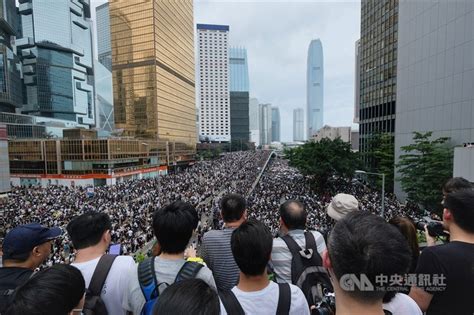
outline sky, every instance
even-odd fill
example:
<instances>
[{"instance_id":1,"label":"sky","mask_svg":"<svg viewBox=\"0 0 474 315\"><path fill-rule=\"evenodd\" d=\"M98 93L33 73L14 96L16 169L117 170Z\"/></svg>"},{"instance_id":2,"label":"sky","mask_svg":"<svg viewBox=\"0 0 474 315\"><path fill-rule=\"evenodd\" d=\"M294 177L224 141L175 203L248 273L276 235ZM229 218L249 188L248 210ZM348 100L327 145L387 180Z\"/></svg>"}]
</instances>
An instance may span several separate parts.
<instances>
[{"instance_id":1,"label":"sky","mask_svg":"<svg viewBox=\"0 0 474 315\"><path fill-rule=\"evenodd\" d=\"M339 1L335 0L279 1L256 0L252 1L241 0L237 1L219 0L194 0L194 23L230 25L230 45L247 48L250 82L250 95L259 99L260 103L269 103L280 108L281 126L281 142L292 141L293 135L293 108L304 108L306 113L306 69L307 51L311 40L319 38L323 44L324 66L324 123L333 126L357 126L352 123L354 114L355 41L360 38L360 1L354 0ZM101 0L93 0L91 5L96 6L107 1ZM91 18L95 19L95 11Z\"/></svg>"}]
</instances>

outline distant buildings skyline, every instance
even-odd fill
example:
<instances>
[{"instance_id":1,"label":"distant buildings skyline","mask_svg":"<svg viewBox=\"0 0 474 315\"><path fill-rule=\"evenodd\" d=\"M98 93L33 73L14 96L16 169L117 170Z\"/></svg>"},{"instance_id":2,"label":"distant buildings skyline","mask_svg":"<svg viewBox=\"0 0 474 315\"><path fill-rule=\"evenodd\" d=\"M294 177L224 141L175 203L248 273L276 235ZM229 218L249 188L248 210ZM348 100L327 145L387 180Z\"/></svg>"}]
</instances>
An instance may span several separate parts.
<instances>
[{"instance_id":1,"label":"distant buildings skyline","mask_svg":"<svg viewBox=\"0 0 474 315\"><path fill-rule=\"evenodd\" d=\"M110 26L109 7L109 3L107 2L97 7L96 8L96 27L97 49L97 58L99 62L103 65L110 71L112 71L112 54L111 43Z\"/></svg>"},{"instance_id":2,"label":"distant buildings skyline","mask_svg":"<svg viewBox=\"0 0 474 315\"><path fill-rule=\"evenodd\" d=\"M306 106L307 124L306 129L307 127L308 140L313 135L321 128L323 127L324 119L324 61L322 44L320 39L311 40L308 50L307 59L307 71L306 76L307 80L306 84L307 102Z\"/></svg>"}]
</instances>

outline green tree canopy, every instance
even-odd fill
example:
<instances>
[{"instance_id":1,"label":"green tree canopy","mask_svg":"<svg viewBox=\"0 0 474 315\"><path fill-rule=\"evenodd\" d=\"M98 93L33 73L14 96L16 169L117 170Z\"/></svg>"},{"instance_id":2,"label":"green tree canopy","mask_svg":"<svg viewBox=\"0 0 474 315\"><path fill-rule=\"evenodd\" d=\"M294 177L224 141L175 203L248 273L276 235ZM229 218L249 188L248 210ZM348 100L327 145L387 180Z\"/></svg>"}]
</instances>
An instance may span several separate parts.
<instances>
[{"instance_id":1,"label":"green tree canopy","mask_svg":"<svg viewBox=\"0 0 474 315\"><path fill-rule=\"evenodd\" d=\"M369 159L371 163L368 168L373 172L386 174L386 179L385 183L387 191L393 192L394 173L394 138L392 134L386 133L375 133L370 139L369 144L370 150L368 154ZM376 182L377 186L381 187L381 180L378 176Z\"/></svg>"},{"instance_id":2,"label":"green tree canopy","mask_svg":"<svg viewBox=\"0 0 474 315\"><path fill-rule=\"evenodd\" d=\"M333 140L325 138L318 142L310 142L298 147L284 151L290 162L290 165L299 169L302 174L310 177L313 187L318 191L323 191L325 187L333 176L344 178L352 178L355 171L361 167L362 163L359 158L358 153L352 152L350 144L342 141L340 138Z\"/></svg>"},{"instance_id":3,"label":"green tree canopy","mask_svg":"<svg viewBox=\"0 0 474 315\"><path fill-rule=\"evenodd\" d=\"M408 195L408 199L431 211L440 210L442 197L442 187L447 180L452 177L453 161L453 148L448 145L449 137L442 137L431 141L432 132L423 133L415 132L413 138L414 143L407 146L401 147L404 154L400 155L400 160L397 166L400 176L401 185L403 189Z\"/></svg>"}]
</instances>

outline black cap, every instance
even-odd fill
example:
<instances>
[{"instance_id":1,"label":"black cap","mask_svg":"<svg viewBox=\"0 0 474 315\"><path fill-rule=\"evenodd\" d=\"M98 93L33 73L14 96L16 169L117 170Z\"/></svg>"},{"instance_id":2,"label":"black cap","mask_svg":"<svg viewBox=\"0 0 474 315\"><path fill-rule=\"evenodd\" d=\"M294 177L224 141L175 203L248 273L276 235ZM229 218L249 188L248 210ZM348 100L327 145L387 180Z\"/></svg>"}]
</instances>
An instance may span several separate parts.
<instances>
[{"instance_id":1,"label":"black cap","mask_svg":"<svg viewBox=\"0 0 474 315\"><path fill-rule=\"evenodd\" d=\"M8 232L3 241L3 259L15 259L16 256L30 252L35 247L58 237L62 234L62 229L58 227L50 228L44 227L37 223L27 224L18 226Z\"/></svg>"}]
</instances>

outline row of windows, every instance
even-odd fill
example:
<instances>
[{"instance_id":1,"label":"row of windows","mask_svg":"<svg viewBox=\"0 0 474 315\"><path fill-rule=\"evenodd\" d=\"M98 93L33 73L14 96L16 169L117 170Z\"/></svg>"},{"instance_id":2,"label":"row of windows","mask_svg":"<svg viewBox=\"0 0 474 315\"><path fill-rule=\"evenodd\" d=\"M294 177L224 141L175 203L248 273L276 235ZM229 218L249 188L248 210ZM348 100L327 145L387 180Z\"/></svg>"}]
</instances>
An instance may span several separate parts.
<instances>
[{"instance_id":1,"label":"row of windows","mask_svg":"<svg viewBox=\"0 0 474 315\"><path fill-rule=\"evenodd\" d=\"M374 118L382 117L390 115L394 115L396 112L396 105L395 101L393 101L388 103L378 104L377 106L373 106L360 109L360 119L361 121Z\"/></svg>"}]
</instances>

